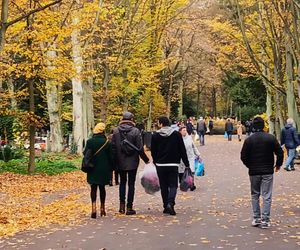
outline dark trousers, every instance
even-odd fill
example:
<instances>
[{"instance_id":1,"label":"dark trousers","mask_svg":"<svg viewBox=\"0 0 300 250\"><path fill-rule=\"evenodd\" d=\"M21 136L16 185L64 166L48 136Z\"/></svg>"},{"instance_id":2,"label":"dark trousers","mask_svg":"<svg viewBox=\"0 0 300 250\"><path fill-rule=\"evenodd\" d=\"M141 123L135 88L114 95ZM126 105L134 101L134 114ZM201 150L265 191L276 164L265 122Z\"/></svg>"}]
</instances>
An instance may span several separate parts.
<instances>
[{"instance_id":1,"label":"dark trousers","mask_svg":"<svg viewBox=\"0 0 300 250\"><path fill-rule=\"evenodd\" d=\"M164 208L166 208L168 204L172 205L173 207L175 204L175 200L177 192L178 182L178 167L176 166L157 166L157 172L159 179L161 191L161 194Z\"/></svg>"},{"instance_id":2,"label":"dark trousers","mask_svg":"<svg viewBox=\"0 0 300 250\"><path fill-rule=\"evenodd\" d=\"M106 197L106 193L105 186L103 185L92 184L91 187L91 191L90 195L92 203L96 202L97 192L97 188L99 188L100 196L100 200L101 204L104 204L105 202Z\"/></svg>"},{"instance_id":3,"label":"dark trousers","mask_svg":"<svg viewBox=\"0 0 300 250\"><path fill-rule=\"evenodd\" d=\"M132 208L134 199L135 187L135 183L137 171L137 169L133 170L130 170L126 171L122 170L118 170L120 177L119 193L120 203L125 203L126 201L126 189L127 179L128 181L128 185L127 204L127 208Z\"/></svg>"},{"instance_id":4,"label":"dark trousers","mask_svg":"<svg viewBox=\"0 0 300 250\"><path fill-rule=\"evenodd\" d=\"M227 131L228 141L231 141L232 139L232 131Z\"/></svg>"}]
</instances>

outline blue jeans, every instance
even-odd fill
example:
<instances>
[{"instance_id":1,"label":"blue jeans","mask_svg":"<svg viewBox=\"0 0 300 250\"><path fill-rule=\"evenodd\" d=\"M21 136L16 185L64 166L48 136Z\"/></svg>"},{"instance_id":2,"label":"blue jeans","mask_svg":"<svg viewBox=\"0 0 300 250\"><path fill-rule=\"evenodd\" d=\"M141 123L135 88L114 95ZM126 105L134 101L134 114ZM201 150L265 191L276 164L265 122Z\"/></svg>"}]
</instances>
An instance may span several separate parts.
<instances>
[{"instance_id":1,"label":"blue jeans","mask_svg":"<svg viewBox=\"0 0 300 250\"><path fill-rule=\"evenodd\" d=\"M205 131L199 131L198 133L199 137L200 145L204 145L204 141Z\"/></svg>"},{"instance_id":2,"label":"blue jeans","mask_svg":"<svg viewBox=\"0 0 300 250\"><path fill-rule=\"evenodd\" d=\"M294 167L294 162L296 151L295 149L288 149L288 151L287 149L288 157L286 161L286 168L290 167Z\"/></svg>"},{"instance_id":3,"label":"blue jeans","mask_svg":"<svg viewBox=\"0 0 300 250\"><path fill-rule=\"evenodd\" d=\"M270 219L270 213L272 200L273 178L273 174L268 174L270 175L260 175L250 176L251 190L252 206L254 219L258 219L260 218L265 221L269 221ZM262 214L261 212L260 203L259 199L261 195L263 199L263 203Z\"/></svg>"}]
</instances>

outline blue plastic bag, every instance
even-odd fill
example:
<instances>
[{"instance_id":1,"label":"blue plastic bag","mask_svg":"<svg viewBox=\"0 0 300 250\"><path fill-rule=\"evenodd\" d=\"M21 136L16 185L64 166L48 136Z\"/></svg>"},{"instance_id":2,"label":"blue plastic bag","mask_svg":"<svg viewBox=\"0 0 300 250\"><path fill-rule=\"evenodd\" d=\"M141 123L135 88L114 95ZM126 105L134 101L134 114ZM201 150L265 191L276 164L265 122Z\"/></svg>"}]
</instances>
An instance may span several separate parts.
<instances>
[{"instance_id":1,"label":"blue plastic bag","mask_svg":"<svg viewBox=\"0 0 300 250\"><path fill-rule=\"evenodd\" d=\"M226 131L225 130L224 137L224 138L228 138L228 135Z\"/></svg>"},{"instance_id":2,"label":"blue plastic bag","mask_svg":"<svg viewBox=\"0 0 300 250\"><path fill-rule=\"evenodd\" d=\"M195 175L198 176L204 176L205 172L204 163L203 161L195 160Z\"/></svg>"}]
</instances>

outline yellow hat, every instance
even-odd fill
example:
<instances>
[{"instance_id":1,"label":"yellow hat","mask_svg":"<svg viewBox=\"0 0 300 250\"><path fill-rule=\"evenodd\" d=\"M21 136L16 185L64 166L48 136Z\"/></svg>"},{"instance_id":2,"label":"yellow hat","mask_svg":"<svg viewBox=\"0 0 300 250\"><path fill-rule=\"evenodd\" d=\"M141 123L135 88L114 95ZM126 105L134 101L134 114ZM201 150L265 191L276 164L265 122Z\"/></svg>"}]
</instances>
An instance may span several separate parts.
<instances>
[{"instance_id":1,"label":"yellow hat","mask_svg":"<svg viewBox=\"0 0 300 250\"><path fill-rule=\"evenodd\" d=\"M106 127L106 125L105 124L100 122L100 123L97 124L94 129L93 132L95 134L103 133Z\"/></svg>"}]
</instances>

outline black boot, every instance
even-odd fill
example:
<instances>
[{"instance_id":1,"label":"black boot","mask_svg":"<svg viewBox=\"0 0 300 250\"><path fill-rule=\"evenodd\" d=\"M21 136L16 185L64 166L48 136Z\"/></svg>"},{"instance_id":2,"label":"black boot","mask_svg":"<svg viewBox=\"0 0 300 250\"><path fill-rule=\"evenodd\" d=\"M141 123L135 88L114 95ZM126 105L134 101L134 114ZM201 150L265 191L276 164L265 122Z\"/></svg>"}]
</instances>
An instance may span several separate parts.
<instances>
[{"instance_id":1,"label":"black boot","mask_svg":"<svg viewBox=\"0 0 300 250\"><path fill-rule=\"evenodd\" d=\"M128 206L127 208L126 215L135 215L136 213L135 209L134 211L132 207L133 206Z\"/></svg>"},{"instance_id":2,"label":"black boot","mask_svg":"<svg viewBox=\"0 0 300 250\"><path fill-rule=\"evenodd\" d=\"M170 204L167 205L167 209L169 213L169 214L175 216L176 214L175 209L174 211L174 206Z\"/></svg>"},{"instance_id":3,"label":"black boot","mask_svg":"<svg viewBox=\"0 0 300 250\"><path fill-rule=\"evenodd\" d=\"M119 213L124 214L125 214L125 203L120 202L120 204Z\"/></svg>"}]
</instances>

